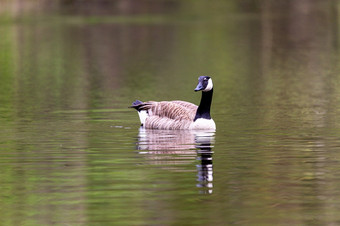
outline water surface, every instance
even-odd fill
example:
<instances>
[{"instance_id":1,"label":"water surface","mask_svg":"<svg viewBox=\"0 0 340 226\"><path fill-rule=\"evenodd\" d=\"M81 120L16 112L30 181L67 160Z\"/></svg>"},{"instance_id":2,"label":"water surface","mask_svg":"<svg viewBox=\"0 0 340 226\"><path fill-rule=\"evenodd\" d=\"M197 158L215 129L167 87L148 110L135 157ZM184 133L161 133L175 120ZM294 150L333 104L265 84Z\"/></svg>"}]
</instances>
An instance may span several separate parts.
<instances>
[{"instance_id":1,"label":"water surface","mask_svg":"<svg viewBox=\"0 0 340 226\"><path fill-rule=\"evenodd\" d=\"M234 224L247 225L339 225L340 155L339 72L338 1L305 1L298 3L291 1L252 1L209 4L205 1L186 3L179 1L164 1L152 6L143 1L138 6L125 1L118 7L98 5L88 8L70 4L50 5L45 7L22 6L21 11L0 11L0 50L0 132L0 217L5 225L218 225ZM157 131L140 129L138 117L134 110L127 108L135 99L148 100L185 100L198 104L201 94L193 92L199 75L211 75L214 82L214 95L212 114L217 126L216 133L200 133L188 131Z\"/></svg>"}]
</instances>

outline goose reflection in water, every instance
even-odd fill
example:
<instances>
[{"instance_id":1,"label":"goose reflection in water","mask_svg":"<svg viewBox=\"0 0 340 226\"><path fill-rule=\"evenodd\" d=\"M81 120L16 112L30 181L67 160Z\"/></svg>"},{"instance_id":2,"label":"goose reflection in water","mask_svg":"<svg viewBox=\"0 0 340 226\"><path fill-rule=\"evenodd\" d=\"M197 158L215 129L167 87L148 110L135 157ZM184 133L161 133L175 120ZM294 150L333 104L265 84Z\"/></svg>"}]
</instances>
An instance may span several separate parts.
<instances>
[{"instance_id":1,"label":"goose reflection in water","mask_svg":"<svg viewBox=\"0 0 340 226\"><path fill-rule=\"evenodd\" d=\"M212 193L213 183L213 164L212 157L213 153L212 149L214 142L215 131L203 131L181 130L154 130L141 127L139 130L137 148L140 154L145 154L145 157L152 160L152 164L162 165L171 170L185 172L179 165L184 164L192 164L196 159L200 161L197 167L197 180L198 182L197 187L201 188L200 193ZM176 165L176 167L170 167L170 165Z\"/></svg>"}]
</instances>

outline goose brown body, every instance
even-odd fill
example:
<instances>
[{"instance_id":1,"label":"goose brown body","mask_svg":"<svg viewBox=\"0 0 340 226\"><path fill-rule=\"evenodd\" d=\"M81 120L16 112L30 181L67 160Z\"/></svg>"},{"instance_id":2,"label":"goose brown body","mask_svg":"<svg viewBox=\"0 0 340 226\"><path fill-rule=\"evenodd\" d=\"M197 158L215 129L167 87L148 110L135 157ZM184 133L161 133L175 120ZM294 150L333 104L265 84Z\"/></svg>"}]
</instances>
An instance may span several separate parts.
<instances>
[{"instance_id":1,"label":"goose brown body","mask_svg":"<svg viewBox=\"0 0 340 226\"><path fill-rule=\"evenodd\" d=\"M160 101L162 102L151 101L145 102L138 105L138 109L147 111L149 117L147 117L143 126L146 128L155 129L188 129L194 120L195 116L198 106L189 102L176 100L177 101Z\"/></svg>"}]
</instances>

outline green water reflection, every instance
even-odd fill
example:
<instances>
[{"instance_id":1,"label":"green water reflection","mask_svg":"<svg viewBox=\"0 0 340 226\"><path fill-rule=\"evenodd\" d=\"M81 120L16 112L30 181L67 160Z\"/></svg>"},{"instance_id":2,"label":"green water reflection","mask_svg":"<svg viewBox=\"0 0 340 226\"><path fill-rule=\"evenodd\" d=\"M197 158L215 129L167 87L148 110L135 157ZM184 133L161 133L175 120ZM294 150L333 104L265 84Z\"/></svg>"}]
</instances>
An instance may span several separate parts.
<instances>
[{"instance_id":1,"label":"green water reflection","mask_svg":"<svg viewBox=\"0 0 340 226\"><path fill-rule=\"evenodd\" d=\"M101 3L86 7L77 5L77 1L63 1L50 5L12 5L7 1L0 10L0 132L0 217L4 225L49 225L54 224L85 225L221 225L231 224L252 225L326 225L339 224L340 148L340 83L338 54L338 1L233 1L213 3L205 1L173 1L158 1L151 6L146 0L133 4L129 1L108 2L105 8ZM198 103L201 96L193 92L198 76L207 74L213 76L215 92L212 109L212 115L217 125L217 132L210 136L209 150L204 152L196 134L149 131L140 131L137 113L127 108L135 99L148 100L168 100L179 99Z\"/></svg>"}]
</instances>

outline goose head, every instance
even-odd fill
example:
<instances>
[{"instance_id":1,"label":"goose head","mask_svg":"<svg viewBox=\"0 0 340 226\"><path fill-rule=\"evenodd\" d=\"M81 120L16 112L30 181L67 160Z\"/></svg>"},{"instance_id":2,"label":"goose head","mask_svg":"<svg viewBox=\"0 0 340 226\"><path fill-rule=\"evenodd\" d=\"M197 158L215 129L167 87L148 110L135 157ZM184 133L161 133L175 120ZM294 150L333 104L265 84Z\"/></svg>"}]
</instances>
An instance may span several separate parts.
<instances>
[{"instance_id":1,"label":"goose head","mask_svg":"<svg viewBox=\"0 0 340 226\"><path fill-rule=\"evenodd\" d=\"M212 80L209 76L200 76L198 79L198 84L194 91L196 92L198 91L207 92L212 90L213 89L213 85Z\"/></svg>"}]
</instances>

